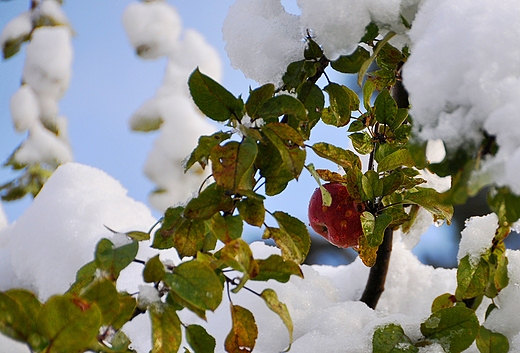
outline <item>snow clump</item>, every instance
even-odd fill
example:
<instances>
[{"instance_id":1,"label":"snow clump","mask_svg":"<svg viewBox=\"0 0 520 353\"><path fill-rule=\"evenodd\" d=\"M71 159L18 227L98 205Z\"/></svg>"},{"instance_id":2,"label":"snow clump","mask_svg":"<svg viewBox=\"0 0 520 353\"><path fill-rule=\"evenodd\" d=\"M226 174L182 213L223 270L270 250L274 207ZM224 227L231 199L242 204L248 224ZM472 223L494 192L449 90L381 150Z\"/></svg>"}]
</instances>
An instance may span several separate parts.
<instances>
[{"instance_id":1,"label":"snow clump","mask_svg":"<svg viewBox=\"0 0 520 353\"><path fill-rule=\"evenodd\" d=\"M130 127L136 131L148 131L160 129L160 133L145 163L144 170L146 176L156 184L156 190L150 195L150 202L154 208L163 211L170 206L184 202L196 192L209 174L209 169L203 170L197 164L184 174L183 162L197 145L199 136L212 134L217 129L198 109L192 101L187 84L189 76L198 66L200 71L218 81L221 77L221 61L215 49L209 45L200 33L193 29L185 29L181 37L182 23L174 7L162 1L131 3L126 9L123 16L123 23L131 43L141 57L149 59L165 56L168 61L164 78L154 97L146 101L133 115L130 120Z\"/></svg>"}]
</instances>

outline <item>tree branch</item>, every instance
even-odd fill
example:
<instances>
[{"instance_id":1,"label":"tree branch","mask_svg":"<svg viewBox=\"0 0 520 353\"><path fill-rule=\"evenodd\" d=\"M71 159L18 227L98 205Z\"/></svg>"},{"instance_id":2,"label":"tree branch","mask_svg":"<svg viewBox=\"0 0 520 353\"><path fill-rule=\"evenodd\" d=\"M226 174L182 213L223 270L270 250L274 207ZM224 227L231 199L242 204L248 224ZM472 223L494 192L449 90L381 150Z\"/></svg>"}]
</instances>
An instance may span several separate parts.
<instances>
[{"instance_id":1,"label":"tree branch","mask_svg":"<svg viewBox=\"0 0 520 353\"><path fill-rule=\"evenodd\" d=\"M371 268L365 289L360 300L369 306L370 308L375 309L380 297L383 292L389 265L392 248L393 233L393 229L387 228L384 234L383 242L379 247L377 253L377 257L375 265Z\"/></svg>"}]
</instances>

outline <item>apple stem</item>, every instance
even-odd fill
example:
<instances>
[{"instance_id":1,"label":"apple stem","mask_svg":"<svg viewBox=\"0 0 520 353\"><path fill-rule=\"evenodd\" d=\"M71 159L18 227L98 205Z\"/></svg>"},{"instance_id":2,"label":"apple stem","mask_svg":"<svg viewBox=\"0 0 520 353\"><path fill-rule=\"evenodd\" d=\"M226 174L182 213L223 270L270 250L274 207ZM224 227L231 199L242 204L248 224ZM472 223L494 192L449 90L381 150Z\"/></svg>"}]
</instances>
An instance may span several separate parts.
<instances>
[{"instance_id":1,"label":"apple stem","mask_svg":"<svg viewBox=\"0 0 520 353\"><path fill-rule=\"evenodd\" d=\"M393 230L390 227L385 230L384 234L383 243L379 246L375 265L371 267L366 286L360 301L366 304L371 308L375 310L380 297L384 290L386 278L390 261L390 257L392 249Z\"/></svg>"}]
</instances>

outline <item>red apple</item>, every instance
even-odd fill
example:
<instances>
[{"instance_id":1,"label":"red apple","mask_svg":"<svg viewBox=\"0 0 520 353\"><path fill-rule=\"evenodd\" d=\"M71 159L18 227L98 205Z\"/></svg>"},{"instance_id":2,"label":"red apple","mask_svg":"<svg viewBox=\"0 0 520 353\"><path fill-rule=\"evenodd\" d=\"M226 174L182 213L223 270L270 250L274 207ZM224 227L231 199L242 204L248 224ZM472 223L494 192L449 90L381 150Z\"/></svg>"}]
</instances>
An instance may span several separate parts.
<instances>
[{"instance_id":1,"label":"red apple","mask_svg":"<svg viewBox=\"0 0 520 353\"><path fill-rule=\"evenodd\" d=\"M358 239L363 233L360 219L360 215L364 210L364 205L354 200L350 195L345 185L337 182L322 185L330 194L332 198L332 202L330 206L324 206L322 200L322 194L319 187L315 190L310 200L308 211L308 215L311 227L319 234L336 246L342 248L354 247L358 245Z\"/></svg>"}]
</instances>

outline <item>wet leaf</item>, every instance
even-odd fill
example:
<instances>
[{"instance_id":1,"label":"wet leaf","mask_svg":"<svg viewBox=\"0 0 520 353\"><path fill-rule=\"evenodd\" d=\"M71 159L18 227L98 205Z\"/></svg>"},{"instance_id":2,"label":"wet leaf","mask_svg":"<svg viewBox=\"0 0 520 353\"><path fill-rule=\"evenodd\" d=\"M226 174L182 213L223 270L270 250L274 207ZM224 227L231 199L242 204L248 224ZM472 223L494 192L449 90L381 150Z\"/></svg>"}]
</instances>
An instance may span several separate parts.
<instances>
[{"instance_id":1,"label":"wet leaf","mask_svg":"<svg viewBox=\"0 0 520 353\"><path fill-rule=\"evenodd\" d=\"M35 319L38 315L42 305L33 293L22 289L12 289L5 292L0 292L0 332L7 336L19 341L27 342L32 334L37 334L38 331Z\"/></svg>"},{"instance_id":2,"label":"wet leaf","mask_svg":"<svg viewBox=\"0 0 520 353\"><path fill-rule=\"evenodd\" d=\"M481 259L477 264L473 265L470 262L469 255L467 255L461 259L457 271L457 289L455 294L458 299L468 299L476 297L484 293L489 280L489 265L485 260Z\"/></svg>"},{"instance_id":3,"label":"wet leaf","mask_svg":"<svg viewBox=\"0 0 520 353\"><path fill-rule=\"evenodd\" d=\"M262 106L269 98L273 97L275 89L274 84L268 83L251 91L248 99L245 105L246 110L247 114L251 117L252 120L257 119L259 116L258 111Z\"/></svg>"},{"instance_id":4,"label":"wet leaf","mask_svg":"<svg viewBox=\"0 0 520 353\"><path fill-rule=\"evenodd\" d=\"M258 329L253 314L247 309L240 306L231 304L232 328L225 341L225 348L227 353L237 353L252 352L254 348L258 334Z\"/></svg>"},{"instance_id":5,"label":"wet leaf","mask_svg":"<svg viewBox=\"0 0 520 353\"><path fill-rule=\"evenodd\" d=\"M280 317L287 329L289 334L289 348L286 350L288 351L293 341L293 323L286 305L280 302L275 291L271 289L265 289L261 294L262 299L263 299L268 307Z\"/></svg>"},{"instance_id":6,"label":"wet leaf","mask_svg":"<svg viewBox=\"0 0 520 353\"><path fill-rule=\"evenodd\" d=\"M287 168L292 174L294 178L298 178L304 165L306 154L305 150L301 149L304 145L303 139L296 130L285 124L279 123L271 123L266 125L262 129L262 131L265 135L277 149L283 162Z\"/></svg>"},{"instance_id":7,"label":"wet leaf","mask_svg":"<svg viewBox=\"0 0 520 353\"><path fill-rule=\"evenodd\" d=\"M251 198L245 198L237 203L237 208L239 212L242 219L250 225L260 227L263 225L265 218L265 212L264 201Z\"/></svg>"},{"instance_id":8,"label":"wet leaf","mask_svg":"<svg viewBox=\"0 0 520 353\"><path fill-rule=\"evenodd\" d=\"M72 352L81 351L85 351L96 337L99 331L101 324L101 313L97 305L91 305L86 300L67 294L62 296L58 295L51 297L43 306L39 312L37 318L40 333L48 340L50 349L45 350L48 353Z\"/></svg>"},{"instance_id":9,"label":"wet leaf","mask_svg":"<svg viewBox=\"0 0 520 353\"><path fill-rule=\"evenodd\" d=\"M289 259L301 264L305 259L310 249L310 235L307 228L304 223L297 218L283 212L278 211L273 213L273 215L280 227L280 231L276 231L275 228L267 228L264 237L268 232L269 230L273 230L274 239L277 245L281 248L284 259Z\"/></svg>"},{"instance_id":10,"label":"wet leaf","mask_svg":"<svg viewBox=\"0 0 520 353\"><path fill-rule=\"evenodd\" d=\"M242 273L243 275L237 287L232 290L235 293L239 291L245 284L249 278L255 277L259 271L258 263L254 260L252 252L248 244L243 239L236 239L226 244L221 251L221 257L220 259L226 263L226 265Z\"/></svg>"},{"instance_id":11,"label":"wet leaf","mask_svg":"<svg viewBox=\"0 0 520 353\"><path fill-rule=\"evenodd\" d=\"M212 167L213 175L218 185L222 187L226 190L233 193L241 189L248 190L252 189L253 175L254 171L252 167L258 152L258 148L255 140L247 137L240 142L232 141L223 146L218 145L213 148L210 155L210 159L212 163Z\"/></svg>"},{"instance_id":12,"label":"wet leaf","mask_svg":"<svg viewBox=\"0 0 520 353\"><path fill-rule=\"evenodd\" d=\"M184 217L189 219L206 220L211 218L216 213L220 211L228 211L232 208L233 204L231 197L227 194L225 189L219 186L215 182L207 187L196 197L190 200L186 206L183 213Z\"/></svg>"},{"instance_id":13,"label":"wet leaf","mask_svg":"<svg viewBox=\"0 0 520 353\"><path fill-rule=\"evenodd\" d=\"M195 353L212 353L215 351L216 341L212 336L208 334L205 328L199 325L193 324L186 327L186 339L188 343Z\"/></svg>"},{"instance_id":14,"label":"wet leaf","mask_svg":"<svg viewBox=\"0 0 520 353\"><path fill-rule=\"evenodd\" d=\"M409 337L404 332L401 326L396 324L389 324L378 328L377 328L374 333L372 341L373 345L372 352L383 353L391 353L404 352L415 353L420 350L416 347L415 347Z\"/></svg>"},{"instance_id":15,"label":"wet leaf","mask_svg":"<svg viewBox=\"0 0 520 353\"><path fill-rule=\"evenodd\" d=\"M208 163L209 158L211 151L213 148L231 137L230 133L220 131L208 136L200 136L198 140L198 144L191 154L188 160L184 165L184 169L185 173L188 170L197 162L201 165L202 168L205 168Z\"/></svg>"},{"instance_id":16,"label":"wet leaf","mask_svg":"<svg viewBox=\"0 0 520 353\"><path fill-rule=\"evenodd\" d=\"M198 68L190 75L188 83L191 95L195 103L202 112L210 118L217 121L224 121L228 120L232 117L239 119L242 117L243 104L242 100L235 97L221 85L209 77L201 73Z\"/></svg>"},{"instance_id":17,"label":"wet leaf","mask_svg":"<svg viewBox=\"0 0 520 353\"><path fill-rule=\"evenodd\" d=\"M160 259L160 255L156 255L147 261L143 270L143 278L146 283L157 283L163 280L164 276L166 272L164 265Z\"/></svg>"},{"instance_id":18,"label":"wet leaf","mask_svg":"<svg viewBox=\"0 0 520 353\"><path fill-rule=\"evenodd\" d=\"M337 164L342 167L346 170L350 169L354 167L361 169L361 162L359 157L354 153L352 151L340 148L328 143L321 142L315 143L312 147L312 149L317 155L321 157L329 160Z\"/></svg>"},{"instance_id":19,"label":"wet leaf","mask_svg":"<svg viewBox=\"0 0 520 353\"><path fill-rule=\"evenodd\" d=\"M171 289L171 290L182 299L200 310L210 310L214 311L219 305L222 299L222 293L223 287L218 277L215 273L208 265L195 260L182 263L174 269L173 273L166 274L164 281Z\"/></svg>"},{"instance_id":20,"label":"wet leaf","mask_svg":"<svg viewBox=\"0 0 520 353\"><path fill-rule=\"evenodd\" d=\"M107 326L111 324L114 319L118 316L120 307L119 306L119 295L114 283L108 280L102 280L88 287L82 297L92 304L95 303L98 307L101 313L101 324Z\"/></svg>"},{"instance_id":21,"label":"wet leaf","mask_svg":"<svg viewBox=\"0 0 520 353\"><path fill-rule=\"evenodd\" d=\"M445 350L454 353L460 353L469 347L475 339L479 331L480 325L478 320L474 311L461 305L457 305L449 308L445 308L435 312L421 325L421 333L430 341L436 342L442 346Z\"/></svg>"},{"instance_id":22,"label":"wet leaf","mask_svg":"<svg viewBox=\"0 0 520 353\"><path fill-rule=\"evenodd\" d=\"M370 54L367 50L360 46L351 54L347 56L341 56L335 61L331 62L331 66L337 71L343 73L349 73L353 74L357 73L360 69L363 63L370 58Z\"/></svg>"},{"instance_id":23,"label":"wet leaf","mask_svg":"<svg viewBox=\"0 0 520 353\"><path fill-rule=\"evenodd\" d=\"M476 345L480 353L505 353L509 352L509 342L506 336L500 333L494 332L488 329L483 326L481 326L478 334L476 340Z\"/></svg>"},{"instance_id":24,"label":"wet leaf","mask_svg":"<svg viewBox=\"0 0 520 353\"><path fill-rule=\"evenodd\" d=\"M241 216L231 216L229 215L223 216L219 213L216 213L211 220L210 227L211 231L215 234L218 239L224 243L228 243L232 241L241 237L243 229L243 224Z\"/></svg>"},{"instance_id":25,"label":"wet leaf","mask_svg":"<svg viewBox=\"0 0 520 353\"><path fill-rule=\"evenodd\" d=\"M268 99L260 108L258 112L259 117L263 118L264 120L275 119L281 116L286 115L290 115L301 121L307 121L307 116L305 108L302 102L297 99L293 97L288 95L283 94Z\"/></svg>"},{"instance_id":26,"label":"wet leaf","mask_svg":"<svg viewBox=\"0 0 520 353\"><path fill-rule=\"evenodd\" d=\"M449 293L444 293L433 300L431 308L432 313L433 313L442 309L447 308L453 307L456 301L456 300L455 296Z\"/></svg>"},{"instance_id":27,"label":"wet leaf","mask_svg":"<svg viewBox=\"0 0 520 353\"><path fill-rule=\"evenodd\" d=\"M171 353L176 352L179 350L182 339L181 324L180 320L174 308L168 305L157 303L149 307L149 311L152 327L152 349L151 353Z\"/></svg>"},{"instance_id":28,"label":"wet leaf","mask_svg":"<svg viewBox=\"0 0 520 353\"><path fill-rule=\"evenodd\" d=\"M365 132L357 132L359 133L354 133L349 135L348 138L349 137L352 143L352 145L357 152L363 155L368 154L374 149L374 144L369 134Z\"/></svg>"},{"instance_id":29,"label":"wet leaf","mask_svg":"<svg viewBox=\"0 0 520 353\"><path fill-rule=\"evenodd\" d=\"M102 239L97 245L95 255L95 261L97 268L107 273L110 279L114 280L118 278L120 272L132 262L137 254L139 246L137 241L133 241L125 245L116 248L111 241L107 239Z\"/></svg>"},{"instance_id":30,"label":"wet leaf","mask_svg":"<svg viewBox=\"0 0 520 353\"><path fill-rule=\"evenodd\" d=\"M401 149L388 155L378 162L377 171L381 173L382 172L393 170L404 166L411 167L415 167L415 162L408 149Z\"/></svg>"},{"instance_id":31,"label":"wet leaf","mask_svg":"<svg viewBox=\"0 0 520 353\"><path fill-rule=\"evenodd\" d=\"M356 102L351 102L351 96L345 86L340 85L335 83L331 83L322 90L327 92L329 96L330 106L327 111L330 116L329 120L323 117L325 123L339 127L347 125L349 123L351 115L351 111L358 108L352 109Z\"/></svg>"},{"instance_id":32,"label":"wet leaf","mask_svg":"<svg viewBox=\"0 0 520 353\"><path fill-rule=\"evenodd\" d=\"M251 280L260 281L266 281L270 279L273 279L279 282L284 283L289 282L290 276L295 275L299 277L303 278L303 274L300 268L296 262L289 260L285 260L282 256L276 255L270 255L267 259L263 260L256 260L258 264L259 268L259 273Z\"/></svg>"}]
</instances>

